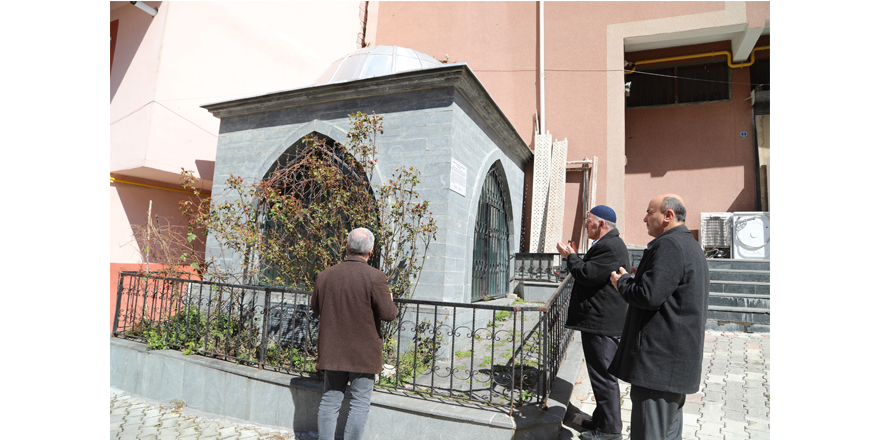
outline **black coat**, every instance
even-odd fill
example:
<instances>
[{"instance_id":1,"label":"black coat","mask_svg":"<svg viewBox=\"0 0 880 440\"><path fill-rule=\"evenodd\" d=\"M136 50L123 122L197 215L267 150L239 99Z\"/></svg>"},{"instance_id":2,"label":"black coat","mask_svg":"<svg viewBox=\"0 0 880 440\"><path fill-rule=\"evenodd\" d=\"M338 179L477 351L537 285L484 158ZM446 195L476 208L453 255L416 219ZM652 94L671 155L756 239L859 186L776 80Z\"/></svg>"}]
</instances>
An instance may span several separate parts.
<instances>
[{"instance_id":1,"label":"black coat","mask_svg":"<svg viewBox=\"0 0 880 440\"><path fill-rule=\"evenodd\" d=\"M577 330L587 333L618 337L622 334L627 305L610 281L610 275L621 267L629 269L629 255L625 244L619 236L619 231L615 228L608 232L589 249L583 260L573 252L567 257L568 267L575 280L565 326Z\"/></svg>"},{"instance_id":2,"label":"black coat","mask_svg":"<svg viewBox=\"0 0 880 440\"><path fill-rule=\"evenodd\" d=\"M681 225L664 232L648 244L635 276L625 275L618 280L618 288L623 298L629 305L623 334L616 354L609 368L615 376L634 385L654 390L682 394L697 393L700 384L709 291L708 263L699 244L685 226Z\"/></svg>"}]
</instances>

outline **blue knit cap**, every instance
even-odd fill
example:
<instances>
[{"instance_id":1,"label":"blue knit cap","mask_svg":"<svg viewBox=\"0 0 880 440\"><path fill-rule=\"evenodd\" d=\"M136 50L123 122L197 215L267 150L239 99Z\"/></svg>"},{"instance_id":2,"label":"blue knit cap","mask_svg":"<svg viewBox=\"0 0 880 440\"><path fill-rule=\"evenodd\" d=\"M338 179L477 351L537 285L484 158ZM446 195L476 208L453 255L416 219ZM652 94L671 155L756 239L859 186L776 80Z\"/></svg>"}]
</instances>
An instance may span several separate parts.
<instances>
[{"instance_id":1,"label":"blue knit cap","mask_svg":"<svg viewBox=\"0 0 880 440\"><path fill-rule=\"evenodd\" d=\"M609 207L605 205L598 205L593 207L589 212L597 217L612 223L616 223L616 215L614 211Z\"/></svg>"}]
</instances>

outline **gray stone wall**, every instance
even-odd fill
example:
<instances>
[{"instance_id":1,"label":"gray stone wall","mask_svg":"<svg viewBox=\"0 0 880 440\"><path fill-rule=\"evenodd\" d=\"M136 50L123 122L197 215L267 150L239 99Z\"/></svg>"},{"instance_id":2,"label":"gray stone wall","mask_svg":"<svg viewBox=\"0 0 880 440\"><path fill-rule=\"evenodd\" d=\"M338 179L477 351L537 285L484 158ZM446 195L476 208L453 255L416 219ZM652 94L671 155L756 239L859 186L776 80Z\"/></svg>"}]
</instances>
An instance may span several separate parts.
<instances>
[{"instance_id":1,"label":"gray stone wall","mask_svg":"<svg viewBox=\"0 0 880 440\"><path fill-rule=\"evenodd\" d=\"M377 140L377 166L371 183L376 187L385 183L398 167L413 167L421 171L419 190L421 197L430 202L430 210L438 226L437 240L430 244L425 265L413 298L449 302L470 302L471 268L477 205L486 176L493 164L502 168L506 183L511 218L508 224L511 256L519 249L522 212L525 158L521 151L525 145L510 145L510 137L499 136L498 127L504 116L485 109L478 111L467 96L452 84L440 87L335 99L238 115L234 114L222 118L217 152L213 193L216 201L222 201L226 178L230 175L256 180L261 179L282 153L308 133L317 132L341 143L347 142L348 115L357 111L377 114L384 118L384 132ZM450 190L452 158L467 167L466 191L464 196ZM207 254L234 268L242 260L239 255L224 255L213 236L208 238ZM487 121L486 114L495 115L495 121ZM478 105L486 106L485 97ZM467 93L474 93L472 83Z\"/></svg>"}]
</instances>

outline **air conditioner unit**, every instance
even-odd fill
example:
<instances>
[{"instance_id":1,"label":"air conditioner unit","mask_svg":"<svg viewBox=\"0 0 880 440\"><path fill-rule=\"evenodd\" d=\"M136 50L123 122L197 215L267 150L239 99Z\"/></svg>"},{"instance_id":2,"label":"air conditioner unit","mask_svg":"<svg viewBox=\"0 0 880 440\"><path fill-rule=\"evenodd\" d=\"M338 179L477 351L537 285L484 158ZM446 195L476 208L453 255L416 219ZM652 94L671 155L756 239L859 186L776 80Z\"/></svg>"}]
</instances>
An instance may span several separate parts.
<instances>
[{"instance_id":1,"label":"air conditioner unit","mask_svg":"<svg viewBox=\"0 0 880 440\"><path fill-rule=\"evenodd\" d=\"M717 258L730 258L732 239L732 218L733 214L729 212L703 212L701 216L700 241L703 249L707 256Z\"/></svg>"},{"instance_id":2,"label":"air conditioner unit","mask_svg":"<svg viewBox=\"0 0 880 440\"><path fill-rule=\"evenodd\" d=\"M770 259L770 217L769 212L733 212L733 259Z\"/></svg>"}]
</instances>

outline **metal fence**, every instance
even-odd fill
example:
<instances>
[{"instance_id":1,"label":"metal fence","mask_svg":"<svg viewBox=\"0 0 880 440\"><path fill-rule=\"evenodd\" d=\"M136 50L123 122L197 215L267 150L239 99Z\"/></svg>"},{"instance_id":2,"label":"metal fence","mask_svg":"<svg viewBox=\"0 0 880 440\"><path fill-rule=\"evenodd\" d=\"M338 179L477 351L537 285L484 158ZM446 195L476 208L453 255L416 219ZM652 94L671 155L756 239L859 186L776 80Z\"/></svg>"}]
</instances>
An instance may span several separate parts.
<instances>
[{"instance_id":1,"label":"metal fence","mask_svg":"<svg viewBox=\"0 0 880 440\"><path fill-rule=\"evenodd\" d=\"M514 257L514 279L518 280L556 282L560 282L569 274L568 261L557 253L516 253ZM634 267L637 268L644 252L645 247L636 247L632 246L628 248L630 266L625 269L630 272ZM586 254L576 254L583 260Z\"/></svg>"},{"instance_id":2,"label":"metal fence","mask_svg":"<svg viewBox=\"0 0 880 440\"><path fill-rule=\"evenodd\" d=\"M573 280L568 276L545 304L516 303L505 306L481 303L471 304L395 299L400 312L395 320L383 326L385 368L376 382L377 389L440 399L453 402L514 408L525 405L545 405L572 334L564 326ZM309 310L311 292L274 286L248 286L175 278L164 278L144 273L120 272L113 335L140 341L155 349L174 349L264 369L299 375L314 375L319 319Z\"/></svg>"},{"instance_id":3,"label":"metal fence","mask_svg":"<svg viewBox=\"0 0 880 440\"><path fill-rule=\"evenodd\" d=\"M514 257L515 261L514 266L514 278L518 280L556 282L562 281L568 274L567 260L561 257L559 253L516 253ZM583 258L584 254L578 254Z\"/></svg>"}]
</instances>

